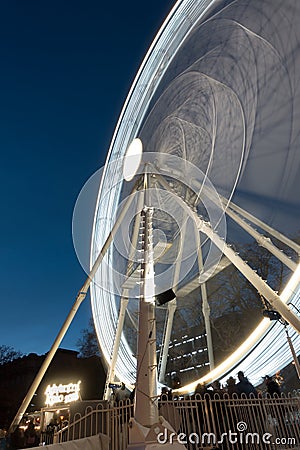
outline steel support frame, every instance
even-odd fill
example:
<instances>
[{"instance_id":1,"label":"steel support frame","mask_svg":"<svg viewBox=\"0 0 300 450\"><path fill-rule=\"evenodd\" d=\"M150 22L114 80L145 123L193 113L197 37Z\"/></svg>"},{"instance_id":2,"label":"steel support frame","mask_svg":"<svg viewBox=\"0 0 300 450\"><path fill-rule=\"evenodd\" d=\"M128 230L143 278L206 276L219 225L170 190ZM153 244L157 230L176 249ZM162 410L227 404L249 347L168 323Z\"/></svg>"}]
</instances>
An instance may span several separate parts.
<instances>
[{"instance_id":1,"label":"steel support frame","mask_svg":"<svg viewBox=\"0 0 300 450\"><path fill-rule=\"evenodd\" d=\"M166 320L167 322L163 338L162 345L162 353L161 360L159 366L160 369L159 374L159 381L164 384L165 380L165 375L166 371L168 354L174 317L176 311L177 305L177 300L176 298L168 303L168 308ZM179 252L175 268L173 280L173 287L176 294L176 287L178 283L180 272L181 264L181 260L183 249L186 232L187 221L186 220L183 222L183 226L181 230L181 235Z\"/></svg>"},{"instance_id":2,"label":"steel support frame","mask_svg":"<svg viewBox=\"0 0 300 450\"><path fill-rule=\"evenodd\" d=\"M204 281L200 286L202 301L202 310L207 338L208 359L209 359L210 370L213 370L215 366L214 359L213 347L211 327L210 316L210 306L208 301L206 285ZM198 251L197 254L198 258L198 262L199 274L203 271L203 257L202 253L201 244L200 234L199 230L195 227L195 238Z\"/></svg>"},{"instance_id":3,"label":"steel support frame","mask_svg":"<svg viewBox=\"0 0 300 450\"><path fill-rule=\"evenodd\" d=\"M259 245L265 248L279 260L289 268L293 271L295 271L297 267L297 263L296 263L284 253L276 246L272 243L271 239L263 235L256 230L254 228L231 209L230 204L225 211L228 216L232 218L235 222L256 240Z\"/></svg>"},{"instance_id":4,"label":"steel support frame","mask_svg":"<svg viewBox=\"0 0 300 450\"><path fill-rule=\"evenodd\" d=\"M270 235L295 251L300 256L300 246L296 243L281 233L246 211L232 202L228 203L227 199L220 195L218 195L224 207L225 214L230 217L242 228L255 239L258 245L265 248L292 271L296 271L297 264L272 242L270 238L265 236L255 229L247 220L264 230ZM215 194L211 194L210 189L206 187L204 189L205 194L209 197L211 201L215 202Z\"/></svg>"},{"instance_id":5,"label":"steel support frame","mask_svg":"<svg viewBox=\"0 0 300 450\"><path fill-rule=\"evenodd\" d=\"M167 308L167 312L165 332L163 337L162 348L162 353L161 360L159 364L159 382L163 384L165 381L165 376L167 364L168 355L172 329L173 325L174 317L177 307L177 300L176 298L168 302Z\"/></svg>"},{"instance_id":6,"label":"steel support frame","mask_svg":"<svg viewBox=\"0 0 300 450\"><path fill-rule=\"evenodd\" d=\"M108 384L115 382L115 370L118 356L118 352L119 348L125 320L126 311L129 299L129 293L128 289L123 289L122 295L120 303L120 308L116 331L112 352L111 360L109 365L106 379L106 383L104 391L104 400L109 400L111 391ZM129 262L128 262L126 275L128 276L130 271L130 264L134 257L136 251L138 240L141 218L141 214L140 212L142 209L144 201L144 191L137 191L138 198L137 205L137 210L138 212L135 219L132 236L130 253L129 254Z\"/></svg>"},{"instance_id":7,"label":"steel support frame","mask_svg":"<svg viewBox=\"0 0 300 450\"><path fill-rule=\"evenodd\" d=\"M285 320L300 334L300 320L281 299L280 297L241 257L230 247L224 241L211 227L209 223L204 221L198 216L197 211L192 209L170 186L168 182L160 175L156 173L156 177L162 186L177 197L179 203L182 204L183 208L189 210L194 219L197 228L207 236L244 276L270 304L274 309L278 311Z\"/></svg>"},{"instance_id":8,"label":"steel support frame","mask_svg":"<svg viewBox=\"0 0 300 450\"><path fill-rule=\"evenodd\" d=\"M295 251L300 256L300 246L295 242L290 239L278 231L273 228L243 209L239 206L230 201L229 208L234 211L260 228L264 230L272 236L286 245ZM225 206L225 199L221 198L221 199Z\"/></svg>"},{"instance_id":9,"label":"steel support frame","mask_svg":"<svg viewBox=\"0 0 300 450\"><path fill-rule=\"evenodd\" d=\"M153 251L152 222L153 211L149 204L149 175L145 172L144 178L145 206L142 213L141 225L143 225L144 233L142 245L143 249L143 254L141 264L141 295L139 305L139 320L138 335L137 358L137 365L136 386L134 412L134 420L145 427L150 427L158 422L158 407L156 399L157 393L157 371L156 338L155 298L154 270Z\"/></svg>"}]
</instances>

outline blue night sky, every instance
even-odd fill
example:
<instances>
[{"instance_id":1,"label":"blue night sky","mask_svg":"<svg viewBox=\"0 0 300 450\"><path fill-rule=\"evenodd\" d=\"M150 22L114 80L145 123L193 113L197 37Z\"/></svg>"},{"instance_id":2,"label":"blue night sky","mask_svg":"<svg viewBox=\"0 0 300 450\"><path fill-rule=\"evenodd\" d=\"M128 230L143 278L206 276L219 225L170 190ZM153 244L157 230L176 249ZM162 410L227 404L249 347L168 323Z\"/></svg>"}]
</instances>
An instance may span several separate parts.
<instances>
[{"instance_id":1,"label":"blue night sky","mask_svg":"<svg viewBox=\"0 0 300 450\"><path fill-rule=\"evenodd\" d=\"M103 165L116 122L127 93L145 53L163 20L176 1L152 0L147 6L138 1L120 2L102 2L94 0L11 0L1 2L0 23L0 84L1 212L1 280L1 311L0 344L12 346L26 354L32 352L40 354L47 352L71 307L86 276L77 259L72 243L72 213L79 192L89 177ZM90 315L90 303L87 297L61 346L74 350L81 330L87 326Z\"/></svg>"}]
</instances>

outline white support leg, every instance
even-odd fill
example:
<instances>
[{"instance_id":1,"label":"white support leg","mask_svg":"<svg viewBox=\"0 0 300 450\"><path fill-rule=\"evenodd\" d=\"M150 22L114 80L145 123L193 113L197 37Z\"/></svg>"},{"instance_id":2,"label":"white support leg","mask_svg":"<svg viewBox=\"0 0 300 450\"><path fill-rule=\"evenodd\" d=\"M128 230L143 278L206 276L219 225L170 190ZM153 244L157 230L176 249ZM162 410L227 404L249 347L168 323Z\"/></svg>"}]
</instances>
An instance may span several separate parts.
<instances>
[{"instance_id":1,"label":"white support leg","mask_svg":"<svg viewBox=\"0 0 300 450\"><path fill-rule=\"evenodd\" d=\"M229 216L250 235L254 237L259 245L265 248L293 271L296 271L297 264L293 261L276 246L273 243L270 238L264 236L255 229L249 223L244 220L245 219L265 231L271 236L283 243L287 246L292 249L300 256L300 246L295 242L243 209L232 202L228 203L227 199L219 194L219 197L223 204L225 212ZM215 194L211 194L210 189L203 186L203 190L210 200L215 201Z\"/></svg>"},{"instance_id":2,"label":"white support leg","mask_svg":"<svg viewBox=\"0 0 300 450\"><path fill-rule=\"evenodd\" d=\"M230 202L229 207L243 217L259 227L267 232L272 236L280 241L292 249L299 255L300 255L300 246L296 243L278 231L273 228L243 209L232 202Z\"/></svg>"},{"instance_id":3,"label":"white support leg","mask_svg":"<svg viewBox=\"0 0 300 450\"><path fill-rule=\"evenodd\" d=\"M300 366L298 358L293 345L292 340L289 334L288 329L286 324L285 326L285 330L287 338L288 343L292 354L294 363L298 378L300 379Z\"/></svg>"},{"instance_id":4,"label":"white support leg","mask_svg":"<svg viewBox=\"0 0 300 450\"><path fill-rule=\"evenodd\" d=\"M128 292L124 292L124 296L121 297L119 316L116 331L113 349L110 364L107 375L105 388L104 393L104 399L109 400L111 394L111 390L108 385L115 382L115 369L118 356L118 352L120 344L124 323L126 311L128 303Z\"/></svg>"},{"instance_id":5,"label":"white support leg","mask_svg":"<svg viewBox=\"0 0 300 450\"><path fill-rule=\"evenodd\" d=\"M248 223L232 210L231 210L230 205L226 210L226 214L230 217L242 228L256 240L259 245L265 248L279 260L293 271L295 271L298 265L284 253L280 249L274 245L270 239L262 235L256 230Z\"/></svg>"},{"instance_id":6,"label":"white support leg","mask_svg":"<svg viewBox=\"0 0 300 450\"><path fill-rule=\"evenodd\" d=\"M152 233L152 211L146 206L142 214L142 220L141 225L144 225L144 237L143 241L144 252L142 265L142 288L140 301L139 318L137 360L136 395L134 418L138 423L145 427L149 427L158 422L158 407L155 398L157 394L157 368L156 345L156 330L155 307L154 299L155 295L154 276L153 250Z\"/></svg>"},{"instance_id":7,"label":"white support leg","mask_svg":"<svg viewBox=\"0 0 300 450\"><path fill-rule=\"evenodd\" d=\"M121 338L122 334L128 301L129 293L128 289L123 289L117 326L116 330L111 359L107 375L105 388L104 391L104 399L107 400L109 399L111 394L111 390L109 387L109 383L114 383L115 379L115 370ZM138 195L137 207L138 214L136 215L133 230L131 244L132 242L131 248L129 254L129 258L126 275L128 276L131 268L132 262L136 253L141 217L140 210L141 212L144 200L144 192L140 191L137 195Z\"/></svg>"},{"instance_id":8,"label":"white support leg","mask_svg":"<svg viewBox=\"0 0 300 450\"><path fill-rule=\"evenodd\" d=\"M152 242L151 233L147 232L149 224L149 232L152 226L148 223L150 209L145 207L145 231L144 242L145 246L144 257L144 261L142 265L143 283L139 314L138 355L136 386L136 394L134 418L130 419L129 428L129 441L128 450L154 450L158 449L173 450L180 450L185 448L182 444L178 443L173 429L163 418L158 416L157 393L157 373L156 350L155 312L154 295L155 291L154 282L153 253L151 249ZM171 433L174 438L172 444L168 444L167 440ZM166 436L166 441L161 444L161 437Z\"/></svg>"},{"instance_id":9,"label":"white support leg","mask_svg":"<svg viewBox=\"0 0 300 450\"><path fill-rule=\"evenodd\" d=\"M166 371L168 354L169 346L173 324L174 316L177 306L177 302L176 298L175 298L168 303L168 308L166 322L167 320L165 332L163 338L162 349L162 353L161 360L159 366L159 382L164 384L165 380L165 375Z\"/></svg>"},{"instance_id":10,"label":"white support leg","mask_svg":"<svg viewBox=\"0 0 300 450\"><path fill-rule=\"evenodd\" d=\"M177 307L177 300L175 299L168 303L168 311L166 319L167 323L165 332L163 338L161 350L161 355L159 367L159 381L164 384L165 380L165 377L167 362L170 341L173 324L174 315ZM188 216L186 214L186 220L183 220L183 225L181 231L180 247L179 248L177 260L175 267L173 279L173 288L176 294L176 286L177 286L180 274L181 262L185 239Z\"/></svg>"},{"instance_id":11,"label":"white support leg","mask_svg":"<svg viewBox=\"0 0 300 450\"><path fill-rule=\"evenodd\" d=\"M207 338L208 358L209 360L210 370L213 370L215 366L214 362L214 358L212 337L210 317L210 306L208 300L207 294L206 283L205 282L200 285L202 301L202 310ZM198 251L198 259L199 275L203 269L203 259L201 245L200 234L197 228L195 228L195 236L196 244Z\"/></svg>"}]
</instances>

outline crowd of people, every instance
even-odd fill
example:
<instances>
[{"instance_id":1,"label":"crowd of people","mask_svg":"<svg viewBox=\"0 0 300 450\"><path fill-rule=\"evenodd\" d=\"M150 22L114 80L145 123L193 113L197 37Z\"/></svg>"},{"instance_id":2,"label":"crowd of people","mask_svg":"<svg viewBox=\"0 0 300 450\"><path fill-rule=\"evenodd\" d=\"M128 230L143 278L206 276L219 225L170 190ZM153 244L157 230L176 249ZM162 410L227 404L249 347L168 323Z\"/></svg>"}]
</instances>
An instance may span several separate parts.
<instances>
[{"instance_id":1,"label":"crowd of people","mask_svg":"<svg viewBox=\"0 0 300 450\"><path fill-rule=\"evenodd\" d=\"M226 383L223 387L218 379L209 384L203 384L199 383L196 387L193 396L199 395L203 396L208 394L211 398L217 393L221 398L225 393L230 397L234 396L239 397L243 396L250 397L263 397L267 395L273 396L275 395L280 396L284 391L284 380L279 371L273 376L269 376L269 375L262 377L262 383L259 387L255 387L248 379L242 371L239 371L237 375L237 379L231 376L227 379ZM171 389L163 387L161 393L161 399L168 400L172 400L173 398Z\"/></svg>"},{"instance_id":2,"label":"crowd of people","mask_svg":"<svg viewBox=\"0 0 300 450\"><path fill-rule=\"evenodd\" d=\"M263 383L260 388L255 388L242 371L239 371L237 375L237 379L231 376L227 380L225 386L221 386L220 382L216 380L209 385L198 384L195 390L195 394L205 395L206 394L212 395L217 394L220 396L227 393L229 397L236 396L238 397L243 395L247 397L253 396L256 397L261 397L267 395L273 396L275 395L280 396L284 388L284 380L279 371L273 376L265 375L267 376L262 377Z\"/></svg>"},{"instance_id":3,"label":"crowd of people","mask_svg":"<svg viewBox=\"0 0 300 450\"><path fill-rule=\"evenodd\" d=\"M217 394L220 398L227 394L230 398L243 396L250 397L264 397L265 395L276 396L280 396L284 389L284 380L279 371L273 376L266 375L262 378L263 382L259 388L254 387L242 371L238 371L237 379L231 376L227 379L226 383L223 387L218 379L207 385L198 383L192 397L197 398L197 394L203 396L208 395L212 398ZM5 429L0 429L0 450L7 449L16 450L26 448L31 448L39 445L39 435L35 427L33 420L28 423L27 428L21 427L17 427L13 433L9 435ZM125 399L129 399L133 403L134 397L135 389L130 393L123 382L112 391L113 403L117 405ZM162 387L161 396L159 403L159 409L167 402L176 399L177 395L173 396L172 390L166 387ZM53 426L52 421L48 427Z\"/></svg>"},{"instance_id":4,"label":"crowd of people","mask_svg":"<svg viewBox=\"0 0 300 450\"><path fill-rule=\"evenodd\" d=\"M172 427L178 435L182 433L187 435L187 430L193 435L203 436L209 434L212 428L221 436L231 430L244 418L246 413L249 421L253 420L269 426L280 423L286 423L286 408L282 405L281 400L277 403L276 396L280 397L283 391L284 381L279 372L273 376L262 376L260 385L255 387L248 379L244 372L239 371L236 377L230 376L223 385L218 379L208 384L198 384L192 394L184 395L175 390L173 392L168 388L163 386L158 403L159 413ZM264 406L270 402L276 406L271 412ZM191 445L187 448L197 448ZM273 397L272 402L269 397Z\"/></svg>"},{"instance_id":5,"label":"crowd of people","mask_svg":"<svg viewBox=\"0 0 300 450\"><path fill-rule=\"evenodd\" d=\"M14 450L35 447L39 445L39 436L35 428L33 421L30 421L26 428L18 426L13 433L9 434L5 429L0 429L0 449L7 449Z\"/></svg>"},{"instance_id":6,"label":"crowd of people","mask_svg":"<svg viewBox=\"0 0 300 450\"><path fill-rule=\"evenodd\" d=\"M23 421L12 433L8 433L6 429L0 429L0 450L7 449L14 450L30 448L36 447L40 445L41 435L46 444L53 443L53 434L68 425L68 420L63 420L61 415L58 419L54 413L53 419L51 419L45 430L41 433L39 420L37 417L36 421L32 418L27 420L27 423Z\"/></svg>"}]
</instances>

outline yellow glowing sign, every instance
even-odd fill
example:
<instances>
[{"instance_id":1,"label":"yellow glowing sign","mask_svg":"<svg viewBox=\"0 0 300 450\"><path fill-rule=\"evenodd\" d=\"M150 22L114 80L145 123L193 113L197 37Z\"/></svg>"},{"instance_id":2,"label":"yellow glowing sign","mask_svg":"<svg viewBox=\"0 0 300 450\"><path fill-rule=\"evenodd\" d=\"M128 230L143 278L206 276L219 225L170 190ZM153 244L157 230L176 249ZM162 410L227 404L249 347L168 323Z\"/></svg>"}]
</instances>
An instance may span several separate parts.
<instances>
[{"instance_id":1,"label":"yellow glowing sign","mask_svg":"<svg viewBox=\"0 0 300 450\"><path fill-rule=\"evenodd\" d=\"M51 406L62 403L67 404L79 400L80 390L80 385L81 381L78 381L76 384L72 383L65 385L60 384L58 385L54 384L52 385L48 385L45 392L46 398L46 402L45 402L47 406Z\"/></svg>"}]
</instances>

